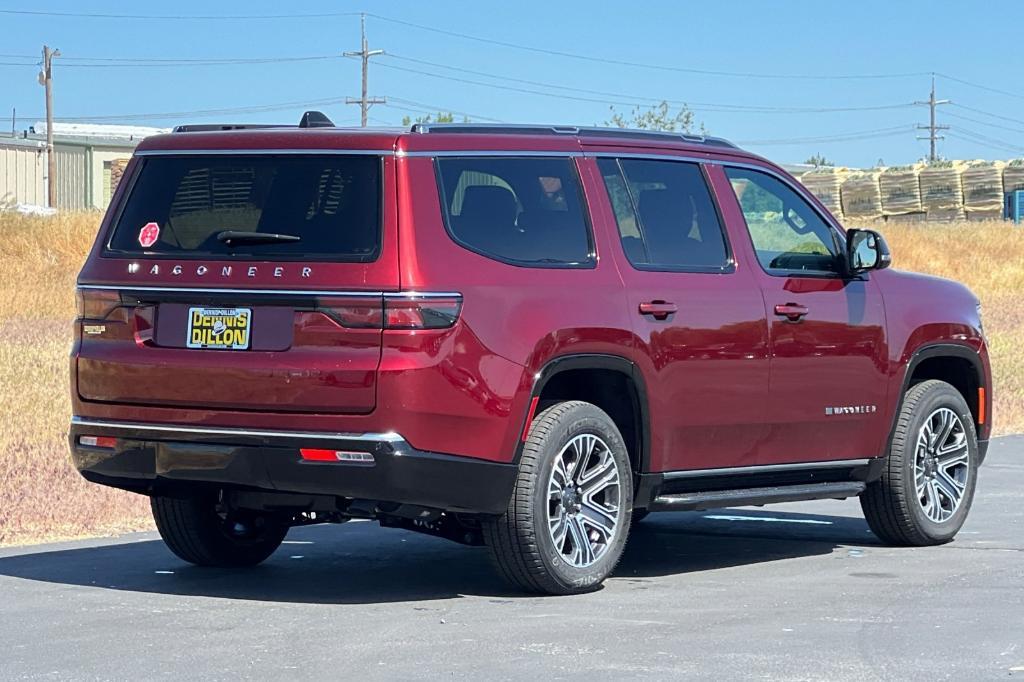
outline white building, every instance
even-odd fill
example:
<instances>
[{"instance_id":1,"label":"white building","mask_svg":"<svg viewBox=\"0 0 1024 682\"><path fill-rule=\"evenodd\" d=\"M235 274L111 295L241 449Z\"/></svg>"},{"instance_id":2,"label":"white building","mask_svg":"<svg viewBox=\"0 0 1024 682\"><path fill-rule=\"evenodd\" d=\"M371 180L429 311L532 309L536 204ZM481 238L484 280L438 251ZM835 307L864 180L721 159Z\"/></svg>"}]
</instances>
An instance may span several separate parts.
<instances>
[{"instance_id":1,"label":"white building","mask_svg":"<svg viewBox=\"0 0 1024 682\"><path fill-rule=\"evenodd\" d=\"M55 123L53 132L57 175L57 209L64 210L106 209L112 194L111 172L114 165L130 157L139 141L150 135L168 132L168 129L113 125ZM47 206L47 158L45 146L46 123L38 123L19 137L0 137L0 207L18 204Z\"/></svg>"}]
</instances>

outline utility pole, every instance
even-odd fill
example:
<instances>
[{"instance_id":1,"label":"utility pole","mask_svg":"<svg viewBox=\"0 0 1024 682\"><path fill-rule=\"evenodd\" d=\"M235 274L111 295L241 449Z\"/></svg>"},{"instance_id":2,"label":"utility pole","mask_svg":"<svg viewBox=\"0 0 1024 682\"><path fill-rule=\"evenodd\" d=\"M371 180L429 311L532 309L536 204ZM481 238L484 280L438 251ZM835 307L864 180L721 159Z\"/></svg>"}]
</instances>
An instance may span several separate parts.
<instances>
[{"instance_id":1,"label":"utility pole","mask_svg":"<svg viewBox=\"0 0 1024 682\"><path fill-rule=\"evenodd\" d=\"M925 129L929 131L928 136L918 136L917 139L928 139L930 142L929 162L934 162L938 160L936 152L936 144L937 140L944 139L944 136L938 135L936 131L949 129L949 125L936 125L936 106L939 105L950 103L949 99L937 100L935 90L935 78L933 74L929 100L925 102L919 101L914 103L918 105L925 105L929 106L930 114L930 121L928 125L916 125L917 129Z\"/></svg>"},{"instance_id":2,"label":"utility pole","mask_svg":"<svg viewBox=\"0 0 1024 682\"><path fill-rule=\"evenodd\" d=\"M42 52L43 59L42 70L39 75L39 83L45 87L46 121L47 176L48 190L48 207L54 208L57 202L56 167L55 152L53 142L53 109L52 86L52 59L61 55L59 50L52 50L44 44Z\"/></svg>"},{"instance_id":3,"label":"utility pole","mask_svg":"<svg viewBox=\"0 0 1024 682\"><path fill-rule=\"evenodd\" d=\"M365 26L365 14L361 14L361 50L357 52L353 51L344 52L343 56L349 57L360 56L362 64L361 93L361 98L346 98L346 104L360 104L361 112L361 126L366 128L369 108L373 104L386 104L386 98L368 98L368 66L370 57L384 54L384 49L370 50L367 42Z\"/></svg>"}]
</instances>

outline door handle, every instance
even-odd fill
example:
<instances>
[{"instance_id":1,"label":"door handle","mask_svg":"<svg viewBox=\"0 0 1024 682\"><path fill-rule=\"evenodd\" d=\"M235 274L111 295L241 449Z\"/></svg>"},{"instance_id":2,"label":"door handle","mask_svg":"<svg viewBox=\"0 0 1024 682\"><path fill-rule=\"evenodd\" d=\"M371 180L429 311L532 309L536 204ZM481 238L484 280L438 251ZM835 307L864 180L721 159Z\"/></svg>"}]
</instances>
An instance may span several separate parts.
<instances>
[{"instance_id":1,"label":"door handle","mask_svg":"<svg viewBox=\"0 0 1024 682\"><path fill-rule=\"evenodd\" d=\"M785 317L789 322L798 322L810 312L807 307L799 304L791 303L785 304L779 304L775 306L774 311L776 315Z\"/></svg>"},{"instance_id":2,"label":"door handle","mask_svg":"<svg viewBox=\"0 0 1024 682\"><path fill-rule=\"evenodd\" d=\"M648 302L639 303L639 312L643 315L651 315L656 320L662 321L667 319L670 315L677 312L677 306L673 303L660 300L656 300Z\"/></svg>"}]
</instances>

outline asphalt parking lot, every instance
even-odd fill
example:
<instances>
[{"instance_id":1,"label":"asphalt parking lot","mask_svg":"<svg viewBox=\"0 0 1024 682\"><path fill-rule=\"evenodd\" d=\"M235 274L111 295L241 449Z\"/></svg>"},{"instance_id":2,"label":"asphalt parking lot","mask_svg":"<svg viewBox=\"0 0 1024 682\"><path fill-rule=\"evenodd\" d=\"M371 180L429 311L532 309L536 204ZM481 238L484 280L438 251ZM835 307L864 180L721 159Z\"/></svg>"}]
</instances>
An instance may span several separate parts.
<instances>
[{"instance_id":1,"label":"asphalt parking lot","mask_svg":"<svg viewBox=\"0 0 1024 682\"><path fill-rule=\"evenodd\" d=\"M994 440L970 520L954 544L926 549L885 549L870 534L855 500L655 515L636 527L616 576L600 592L578 597L538 598L512 593L491 570L484 550L363 522L296 529L273 558L261 567L242 572L193 568L177 560L151 532L116 539L0 550L0 677L4 679L274 679L517 678L578 679L699 677L721 679L1024 679L1024 436Z\"/></svg>"}]
</instances>

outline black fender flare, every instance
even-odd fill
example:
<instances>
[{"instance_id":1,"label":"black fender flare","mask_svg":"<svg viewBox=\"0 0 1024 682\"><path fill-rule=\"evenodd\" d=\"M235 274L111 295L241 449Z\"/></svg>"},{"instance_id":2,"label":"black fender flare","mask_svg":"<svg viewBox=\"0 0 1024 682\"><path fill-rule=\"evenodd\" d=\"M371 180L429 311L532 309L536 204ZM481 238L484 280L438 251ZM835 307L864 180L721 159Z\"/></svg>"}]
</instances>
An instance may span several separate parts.
<instances>
[{"instance_id":1,"label":"black fender flare","mask_svg":"<svg viewBox=\"0 0 1024 682\"><path fill-rule=\"evenodd\" d=\"M547 361L536 374L531 390L526 413L521 417L519 434L525 433L529 422L534 416L535 400L539 399L550 380L556 376L567 371L586 369L597 369L614 371L624 375L632 381L635 391L631 397L640 422L637 432L639 441L638 448L639 470L633 474L641 474L650 470L650 430L649 407L646 383L638 366L630 360L622 356L598 353L580 353L557 356ZM513 463L518 464L522 453L523 443L521 437L517 444Z\"/></svg>"},{"instance_id":2,"label":"black fender flare","mask_svg":"<svg viewBox=\"0 0 1024 682\"><path fill-rule=\"evenodd\" d=\"M917 348L912 354L905 368L900 390L892 416L889 434L881 456L886 456L896 429L903 398L910 386L915 370L922 361L938 357L953 357L968 360L975 372L977 386L989 389L985 382L984 370L979 353L967 345L945 342L929 343ZM983 443L979 440L979 450L983 461L987 448L987 441Z\"/></svg>"}]
</instances>

